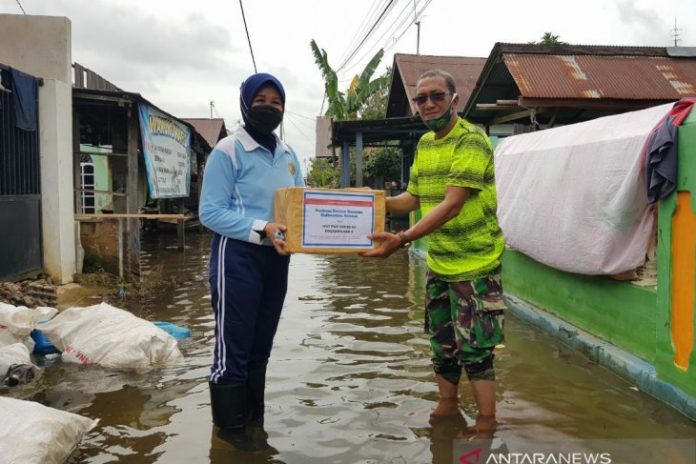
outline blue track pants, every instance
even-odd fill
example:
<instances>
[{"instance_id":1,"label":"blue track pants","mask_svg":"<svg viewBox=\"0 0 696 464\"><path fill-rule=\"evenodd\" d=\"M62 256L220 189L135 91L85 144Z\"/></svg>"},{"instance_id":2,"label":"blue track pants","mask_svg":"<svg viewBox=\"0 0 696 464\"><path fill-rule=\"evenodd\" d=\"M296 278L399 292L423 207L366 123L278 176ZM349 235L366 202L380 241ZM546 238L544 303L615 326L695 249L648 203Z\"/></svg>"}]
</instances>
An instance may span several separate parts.
<instances>
[{"instance_id":1,"label":"blue track pants","mask_svg":"<svg viewBox=\"0 0 696 464\"><path fill-rule=\"evenodd\" d=\"M273 247L258 245L214 234L209 269L212 303L215 316L215 347L210 379L212 383L235 382L245 382L249 371L265 367L268 361L287 289L289 257L279 255Z\"/></svg>"}]
</instances>

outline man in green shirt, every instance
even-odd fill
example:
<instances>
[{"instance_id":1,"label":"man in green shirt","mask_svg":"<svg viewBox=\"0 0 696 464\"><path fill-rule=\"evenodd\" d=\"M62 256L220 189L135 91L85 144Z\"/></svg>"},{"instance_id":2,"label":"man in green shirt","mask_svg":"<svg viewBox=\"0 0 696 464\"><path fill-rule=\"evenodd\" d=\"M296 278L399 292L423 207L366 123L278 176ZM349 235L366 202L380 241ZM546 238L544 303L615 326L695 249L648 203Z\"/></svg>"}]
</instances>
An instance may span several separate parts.
<instances>
[{"instance_id":1,"label":"man in green shirt","mask_svg":"<svg viewBox=\"0 0 696 464\"><path fill-rule=\"evenodd\" d=\"M373 257L387 257L413 240L428 236L425 318L425 330L429 333L440 400L430 418L459 415L458 386L463 367L469 379L478 410L476 430L491 431L496 428L495 375L493 364L493 348L503 340L503 308L500 267L505 242L496 217L497 208L492 147L489 139L483 131L457 115L456 110L459 99L453 77L443 70L431 70L421 75L417 83L415 101L422 120L431 131L423 135L419 142L407 191L395 197L387 197L387 211L405 213L421 208L422 218L408 229L397 234L377 233L371 237L379 246L363 255Z\"/></svg>"}]
</instances>

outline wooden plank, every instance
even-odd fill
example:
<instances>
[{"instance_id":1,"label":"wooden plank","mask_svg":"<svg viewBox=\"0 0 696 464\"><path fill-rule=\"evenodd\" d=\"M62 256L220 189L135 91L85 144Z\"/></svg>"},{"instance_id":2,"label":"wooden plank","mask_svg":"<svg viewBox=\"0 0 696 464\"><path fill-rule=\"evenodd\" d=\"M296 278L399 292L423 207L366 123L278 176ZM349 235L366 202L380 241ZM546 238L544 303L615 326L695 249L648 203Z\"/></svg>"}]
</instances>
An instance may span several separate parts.
<instances>
[{"instance_id":1,"label":"wooden plank","mask_svg":"<svg viewBox=\"0 0 696 464\"><path fill-rule=\"evenodd\" d=\"M124 197L127 195L124 193L116 192L105 190L86 189L82 188L75 188L74 190L77 192L97 193L104 194L109 194L112 196L120 196Z\"/></svg>"},{"instance_id":2,"label":"wooden plank","mask_svg":"<svg viewBox=\"0 0 696 464\"><path fill-rule=\"evenodd\" d=\"M602 99L578 99L574 100L552 99L536 99L520 97L519 102L520 106L530 108L534 107L539 108L556 108L563 109L567 108L580 109L607 110L636 110L670 102L665 100L643 101L627 101L623 100L613 101L609 101Z\"/></svg>"},{"instance_id":3,"label":"wooden plank","mask_svg":"<svg viewBox=\"0 0 696 464\"><path fill-rule=\"evenodd\" d=\"M111 219L166 219L183 220L191 218L193 217L182 214L161 214L139 213L117 213L111 214L95 213L93 214L75 214L73 219L78 220Z\"/></svg>"},{"instance_id":4,"label":"wooden plank","mask_svg":"<svg viewBox=\"0 0 696 464\"><path fill-rule=\"evenodd\" d=\"M539 108L535 109L533 108L522 111L498 117L493 119L491 123L494 124L501 124L521 119L528 118L532 115L532 110L535 110L535 114L538 115L544 113L549 110L546 108Z\"/></svg>"},{"instance_id":5,"label":"wooden plank","mask_svg":"<svg viewBox=\"0 0 696 464\"><path fill-rule=\"evenodd\" d=\"M83 154L93 156L98 156L117 157L126 157L130 156L126 153L121 153L107 152L99 153L80 151L76 151L78 152L74 152L74 155L79 155Z\"/></svg>"}]
</instances>

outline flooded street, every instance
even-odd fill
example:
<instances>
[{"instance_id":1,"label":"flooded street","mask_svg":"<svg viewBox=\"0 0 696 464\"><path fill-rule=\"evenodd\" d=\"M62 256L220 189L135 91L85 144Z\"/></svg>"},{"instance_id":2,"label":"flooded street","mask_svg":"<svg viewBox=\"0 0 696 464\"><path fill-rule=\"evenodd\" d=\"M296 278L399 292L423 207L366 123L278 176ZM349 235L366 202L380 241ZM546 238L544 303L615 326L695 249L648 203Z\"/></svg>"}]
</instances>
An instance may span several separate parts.
<instances>
[{"instance_id":1,"label":"flooded street","mask_svg":"<svg viewBox=\"0 0 696 464\"><path fill-rule=\"evenodd\" d=\"M176 236L160 236L144 240L144 270L162 269L183 283L163 294L154 295L140 308L125 308L146 319L167 321L190 328L193 336L179 343L188 365L144 374L123 373L59 363L48 366L38 384L16 390L11 395L36 400L53 407L100 419L99 425L86 438L71 463L261 463L311 464L328 463L452 463L454 425L428 426L428 415L437 398L429 357L429 347L422 331L423 263L401 252L387 260L369 260L351 256L295 255L291 262L289 291L270 362L266 399L266 428L271 451L251 453L239 451L213 434L207 382L213 347L213 320L207 282L208 234L188 234L185 253L176 251ZM506 345L497 351L499 438L505 440L544 438L690 438L696 436L696 424L655 400L536 329L508 315L506 322ZM468 423L475 414L468 385L459 388Z\"/></svg>"}]
</instances>

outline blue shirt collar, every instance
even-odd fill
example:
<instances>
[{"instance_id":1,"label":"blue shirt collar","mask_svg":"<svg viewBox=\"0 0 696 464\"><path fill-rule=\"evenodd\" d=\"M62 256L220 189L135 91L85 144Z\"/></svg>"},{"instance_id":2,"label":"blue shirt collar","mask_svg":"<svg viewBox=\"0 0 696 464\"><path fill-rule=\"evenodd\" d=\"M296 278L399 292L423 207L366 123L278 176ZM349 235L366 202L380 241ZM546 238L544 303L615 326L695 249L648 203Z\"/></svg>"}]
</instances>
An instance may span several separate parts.
<instances>
[{"instance_id":1,"label":"blue shirt collar","mask_svg":"<svg viewBox=\"0 0 696 464\"><path fill-rule=\"evenodd\" d=\"M239 140L246 151L252 151L262 146L252 138L246 131L244 127L240 126L237 131L237 139ZM276 138L277 147L279 147L287 153L290 153L290 148L285 142L281 140L274 134Z\"/></svg>"}]
</instances>

